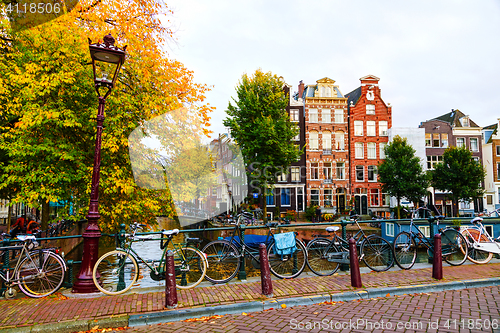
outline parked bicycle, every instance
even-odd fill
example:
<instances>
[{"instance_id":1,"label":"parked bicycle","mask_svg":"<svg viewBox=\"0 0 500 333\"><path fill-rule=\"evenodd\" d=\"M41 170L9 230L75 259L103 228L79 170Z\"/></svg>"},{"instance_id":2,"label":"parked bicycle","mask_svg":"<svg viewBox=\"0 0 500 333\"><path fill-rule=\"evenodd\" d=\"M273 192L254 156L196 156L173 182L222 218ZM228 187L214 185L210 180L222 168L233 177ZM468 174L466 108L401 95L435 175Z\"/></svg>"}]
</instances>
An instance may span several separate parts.
<instances>
[{"instance_id":1,"label":"parked bicycle","mask_svg":"<svg viewBox=\"0 0 500 333\"><path fill-rule=\"evenodd\" d=\"M402 269L410 269L415 263L417 256L417 248L420 246L427 248L428 256L432 257L434 253L434 244L433 237L426 237L422 231L414 224L414 219L418 216L420 212L426 212L430 215L432 211L425 207L420 207L413 212L411 218L409 231L402 231L397 234L394 240L393 247L396 264ZM463 264L467 258L468 252L468 247L465 238L456 230L449 227L444 228L438 229L441 236L441 250L442 258L449 264L455 266ZM436 221L437 228L439 228L439 221L444 219L444 216L441 215L428 218L431 222ZM398 224L399 228L402 225Z\"/></svg>"},{"instance_id":2,"label":"parked bicycle","mask_svg":"<svg viewBox=\"0 0 500 333\"><path fill-rule=\"evenodd\" d=\"M97 288L102 292L109 295L116 295L121 294L129 290L137 281L140 275L138 263L141 263L150 270L150 277L155 281L165 280L166 274L166 258L169 244L172 244L175 267L176 283L178 289L187 289L195 287L202 281L205 276L207 267L207 261L204 254L194 247L188 245L193 244L197 245L202 241L197 238L187 238L185 243L175 244L171 239L180 232L176 229L161 232L161 238L155 238L155 235L137 235L136 233L147 226L135 222L129 226L133 234L126 234L124 243L122 248L118 248L105 254L98 259L93 270L93 281ZM132 248L132 244L138 242L148 240L161 240L160 248L164 250L160 261L145 260Z\"/></svg>"},{"instance_id":3,"label":"parked bicycle","mask_svg":"<svg viewBox=\"0 0 500 333\"><path fill-rule=\"evenodd\" d=\"M338 226L326 227L326 232L333 233L333 237L330 239L319 236L307 244L307 264L310 270L314 273L321 276L326 276L334 274L339 268L341 263L350 264L349 251L349 241L340 237L335 233L340 229ZM367 267L374 271L385 271L391 268L394 262L394 257L391 244L388 241L377 235L366 235L358 222L359 215L355 215L350 217L359 229L353 237L356 241L359 255L358 261L362 260Z\"/></svg>"},{"instance_id":4,"label":"parked bicycle","mask_svg":"<svg viewBox=\"0 0 500 333\"><path fill-rule=\"evenodd\" d=\"M479 217L476 217L470 221L475 226L462 229L461 233L467 241L468 247L468 254L467 258L472 262L478 264L486 264L491 260L494 254L500 254L500 237L494 238L490 235L482 224L483 218ZM495 210L491 213L497 212L498 216L500 216L500 209Z\"/></svg>"},{"instance_id":5,"label":"parked bicycle","mask_svg":"<svg viewBox=\"0 0 500 333\"><path fill-rule=\"evenodd\" d=\"M239 214L235 225L230 237L213 241L207 244L202 250L207 256L209 266L205 278L212 283L225 283L234 278L239 270L244 258L251 258L256 265L260 264L259 251L258 247L261 242L266 244L271 273L280 278L293 278L301 274L305 267L307 259L307 255L305 246L300 240L295 237L295 249L286 254L280 254L275 241L273 229L279 226L277 222L267 223L268 233L256 242L250 243L247 238L255 235L246 235L243 242L239 225L244 219L243 215Z\"/></svg>"},{"instance_id":6,"label":"parked bicycle","mask_svg":"<svg viewBox=\"0 0 500 333\"><path fill-rule=\"evenodd\" d=\"M20 250L20 254L13 261L13 265L9 265L9 269L0 271L0 277L4 284L7 288L4 294L5 298L11 298L15 297L17 293L13 286L17 285L22 292L28 296L35 298L45 297L57 291L64 282L65 274L67 268L64 259L50 249L36 249L39 245L34 235L17 235L17 239L22 242L22 245L6 246L0 247L0 251L5 251ZM9 234L2 234L2 237L12 238Z\"/></svg>"}]
</instances>

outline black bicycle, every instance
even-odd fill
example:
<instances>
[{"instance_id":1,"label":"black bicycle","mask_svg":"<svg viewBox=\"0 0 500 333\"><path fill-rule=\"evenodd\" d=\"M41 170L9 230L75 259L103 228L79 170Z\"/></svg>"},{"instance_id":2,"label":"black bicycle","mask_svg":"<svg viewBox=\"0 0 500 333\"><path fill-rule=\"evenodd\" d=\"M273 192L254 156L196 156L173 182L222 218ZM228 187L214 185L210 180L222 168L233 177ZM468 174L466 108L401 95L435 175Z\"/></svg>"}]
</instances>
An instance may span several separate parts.
<instances>
[{"instance_id":1,"label":"black bicycle","mask_svg":"<svg viewBox=\"0 0 500 333\"><path fill-rule=\"evenodd\" d=\"M417 256L417 248L420 246L426 247L429 257L433 257L434 251L433 237L426 237L422 231L414 224L414 220L421 211L428 213L430 217L429 219L432 223L434 220L439 228L439 221L446 217L441 215L437 216L431 216L432 211L424 207L420 207L412 213L409 231L402 231L397 234L393 243L393 247L396 264L402 269L410 269L415 263ZM449 227L438 229L441 236L441 247L442 258L449 264L455 266L463 264L466 261L468 253L468 244L465 238L456 230Z\"/></svg>"},{"instance_id":2,"label":"black bicycle","mask_svg":"<svg viewBox=\"0 0 500 333\"><path fill-rule=\"evenodd\" d=\"M349 251L349 245L348 240L339 237L335 232L340 229L338 226L326 227L326 231L333 234L333 238L330 239L319 236L307 244L307 264L310 270L314 273L321 276L326 276L334 274L338 269L342 263L350 264ZM394 262L394 257L391 244L388 241L377 235L366 235L358 222L359 215L355 215L350 217L359 229L353 237L356 241L359 255L358 261L362 260L367 267L374 271L385 271L391 268Z\"/></svg>"},{"instance_id":3,"label":"black bicycle","mask_svg":"<svg viewBox=\"0 0 500 333\"><path fill-rule=\"evenodd\" d=\"M266 244L271 273L280 278L294 278L301 274L305 267L307 259L307 254L305 246L300 240L295 237L295 248L287 253L280 252L275 241L274 236L273 229L279 226L277 222L266 223L269 230L267 236L261 236L262 238L255 242L251 243L247 239L255 235L246 235L243 242L241 235L241 230L239 226L245 218L242 214L240 214L230 237L213 241L207 244L202 251L207 256L208 266L205 278L212 283L226 283L235 277L243 261L239 258L250 258L258 264L260 264L259 251L258 247L261 242Z\"/></svg>"}]
</instances>

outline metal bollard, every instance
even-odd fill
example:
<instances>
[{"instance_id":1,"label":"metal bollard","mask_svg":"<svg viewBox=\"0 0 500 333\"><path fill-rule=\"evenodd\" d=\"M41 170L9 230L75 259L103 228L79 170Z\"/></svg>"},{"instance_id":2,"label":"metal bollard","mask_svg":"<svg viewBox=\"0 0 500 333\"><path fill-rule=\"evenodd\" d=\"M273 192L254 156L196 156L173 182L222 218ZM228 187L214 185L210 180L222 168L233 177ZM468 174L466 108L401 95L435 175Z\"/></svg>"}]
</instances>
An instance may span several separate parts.
<instances>
[{"instance_id":1,"label":"metal bollard","mask_svg":"<svg viewBox=\"0 0 500 333\"><path fill-rule=\"evenodd\" d=\"M435 236L434 234L434 247L433 264L432 277L435 279L440 280L443 278L442 259L441 239L441 235L440 234L436 234Z\"/></svg>"},{"instance_id":2,"label":"metal bollard","mask_svg":"<svg viewBox=\"0 0 500 333\"><path fill-rule=\"evenodd\" d=\"M357 252L356 245L356 241L354 238L350 238L349 241L349 246L350 264L351 286L357 288L361 288L362 286L359 266L359 262Z\"/></svg>"},{"instance_id":3,"label":"metal bollard","mask_svg":"<svg viewBox=\"0 0 500 333\"><path fill-rule=\"evenodd\" d=\"M261 278L262 294L269 298L273 297L273 288L270 273L270 267L268 258L267 253L266 244L260 244L259 247L260 269L261 269Z\"/></svg>"},{"instance_id":4,"label":"metal bollard","mask_svg":"<svg viewBox=\"0 0 500 333\"><path fill-rule=\"evenodd\" d=\"M166 306L169 310L177 307L178 303L176 287L175 266L173 252L169 250L166 257L166 282L165 286L166 296Z\"/></svg>"},{"instance_id":5,"label":"metal bollard","mask_svg":"<svg viewBox=\"0 0 500 333\"><path fill-rule=\"evenodd\" d=\"M247 278L247 276L245 268L245 257L243 254L239 259L241 263L240 267L240 271L238 273L238 279L241 280L246 280ZM244 244L245 236L245 230L246 226L244 224L240 224L239 227L241 231L240 236L241 234L241 238L240 240L242 244Z\"/></svg>"},{"instance_id":6,"label":"metal bollard","mask_svg":"<svg viewBox=\"0 0 500 333\"><path fill-rule=\"evenodd\" d=\"M345 219L342 219L341 222L341 235L342 239L347 239L347 232L346 228L348 223L347 222ZM349 270L349 265L345 263L341 263L340 265L340 269L341 271L345 271Z\"/></svg>"}]
</instances>

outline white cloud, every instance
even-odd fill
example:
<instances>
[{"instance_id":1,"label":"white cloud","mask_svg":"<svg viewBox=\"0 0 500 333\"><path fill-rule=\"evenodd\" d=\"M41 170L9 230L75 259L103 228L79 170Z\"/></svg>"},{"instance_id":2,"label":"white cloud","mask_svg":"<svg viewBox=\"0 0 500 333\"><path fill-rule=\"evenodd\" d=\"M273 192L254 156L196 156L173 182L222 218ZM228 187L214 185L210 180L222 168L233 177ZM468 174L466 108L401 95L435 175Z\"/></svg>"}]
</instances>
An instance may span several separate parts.
<instances>
[{"instance_id":1,"label":"white cloud","mask_svg":"<svg viewBox=\"0 0 500 333\"><path fill-rule=\"evenodd\" d=\"M500 45L497 41L500 34L500 4L495 0L487 0L477 3L466 1L330 1L279 1L173 0L168 3L174 10L172 20L177 28L178 46L171 46L170 54L195 72L195 81L215 86L208 96L208 102L217 107L212 120L214 133L223 132L222 120L225 116L224 112L243 73L253 73L258 67L284 77L295 89L300 79L311 85L318 79L327 76L337 81L343 94L358 88L360 77L371 74L379 77L384 100L393 105L393 126L417 127L420 122L442 115L454 108L462 110L481 126L491 125L500 115L500 95L496 90L496 78L500 71Z\"/></svg>"}]
</instances>

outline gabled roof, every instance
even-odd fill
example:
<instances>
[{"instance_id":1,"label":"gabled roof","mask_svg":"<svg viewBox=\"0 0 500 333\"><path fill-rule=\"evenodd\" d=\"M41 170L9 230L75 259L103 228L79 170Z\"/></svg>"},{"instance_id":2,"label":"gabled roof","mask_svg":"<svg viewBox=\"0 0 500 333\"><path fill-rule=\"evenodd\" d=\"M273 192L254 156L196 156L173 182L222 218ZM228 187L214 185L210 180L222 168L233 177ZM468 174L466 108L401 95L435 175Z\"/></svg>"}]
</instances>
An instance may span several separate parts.
<instances>
[{"instance_id":1,"label":"gabled roof","mask_svg":"<svg viewBox=\"0 0 500 333\"><path fill-rule=\"evenodd\" d=\"M378 81L381 79L373 75L368 75L366 76L365 76L359 79L361 80L359 81L364 80L373 80Z\"/></svg>"},{"instance_id":2,"label":"gabled roof","mask_svg":"<svg viewBox=\"0 0 500 333\"><path fill-rule=\"evenodd\" d=\"M440 120L448 123L453 127L463 127L460 121L461 117L462 118L467 116L462 112L460 110L456 109L457 110L452 110L452 111L439 117L437 117L430 120ZM473 121L469 118L469 125L471 125L467 127L480 127Z\"/></svg>"},{"instance_id":3,"label":"gabled roof","mask_svg":"<svg viewBox=\"0 0 500 333\"><path fill-rule=\"evenodd\" d=\"M487 144L492 143L493 139L493 136L497 134L498 128L498 123L495 123L495 124L484 127L483 129L485 136L485 140Z\"/></svg>"},{"instance_id":4,"label":"gabled roof","mask_svg":"<svg viewBox=\"0 0 500 333\"><path fill-rule=\"evenodd\" d=\"M356 89L345 95L348 99L347 102L348 108L351 103L351 100L353 104L356 105L361 96L361 90L362 92L361 86Z\"/></svg>"}]
</instances>

